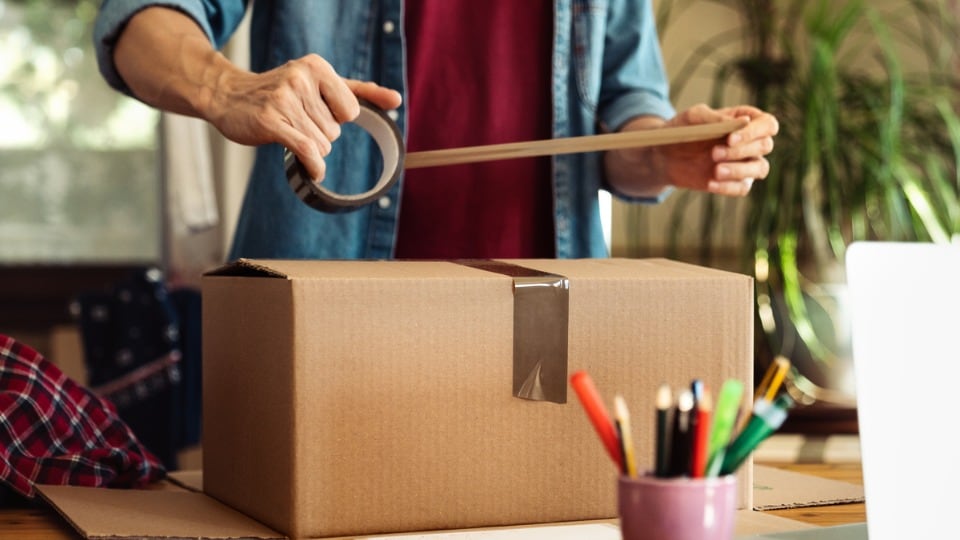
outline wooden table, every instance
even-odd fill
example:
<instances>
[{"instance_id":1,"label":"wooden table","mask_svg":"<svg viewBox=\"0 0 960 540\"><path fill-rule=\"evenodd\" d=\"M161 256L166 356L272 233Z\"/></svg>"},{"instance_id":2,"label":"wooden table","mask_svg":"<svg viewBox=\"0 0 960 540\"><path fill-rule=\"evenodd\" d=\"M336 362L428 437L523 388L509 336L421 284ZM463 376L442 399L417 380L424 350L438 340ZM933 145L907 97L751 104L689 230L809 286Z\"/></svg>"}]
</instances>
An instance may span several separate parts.
<instances>
[{"instance_id":1,"label":"wooden table","mask_svg":"<svg viewBox=\"0 0 960 540\"><path fill-rule=\"evenodd\" d=\"M77 540L81 538L55 511L47 507L34 508L0 509L0 539L21 540ZM779 510L774 510L767 512L781 517L823 526L862 522L866 521L865 507L863 503L848 504ZM849 464L767 464L783 469L862 485L862 474L860 465L856 463Z\"/></svg>"}]
</instances>

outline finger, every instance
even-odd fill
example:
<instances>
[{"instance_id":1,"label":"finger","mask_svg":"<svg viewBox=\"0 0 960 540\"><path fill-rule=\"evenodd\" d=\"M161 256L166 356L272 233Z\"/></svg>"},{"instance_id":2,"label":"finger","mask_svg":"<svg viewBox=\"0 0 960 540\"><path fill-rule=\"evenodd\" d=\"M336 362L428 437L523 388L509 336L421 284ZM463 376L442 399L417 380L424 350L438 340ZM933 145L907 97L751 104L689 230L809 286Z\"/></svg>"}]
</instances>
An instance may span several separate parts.
<instances>
[{"instance_id":1,"label":"finger","mask_svg":"<svg viewBox=\"0 0 960 540\"><path fill-rule=\"evenodd\" d=\"M331 142L340 136L340 127L318 88L321 83L319 78L326 62L314 55L289 62L282 67L285 84L275 94L278 108L293 127L316 141L324 156L331 151Z\"/></svg>"},{"instance_id":2,"label":"finger","mask_svg":"<svg viewBox=\"0 0 960 540\"><path fill-rule=\"evenodd\" d=\"M707 191L714 194L735 197L743 197L749 194L753 184L754 178L745 178L737 181L721 181L713 180L707 183Z\"/></svg>"},{"instance_id":3,"label":"finger","mask_svg":"<svg viewBox=\"0 0 960 540\"><path fill-rule=\"evenodd\" d=\"M317 84L317 88L321 97L337 123L349 122L355 119L359 113L359 106L357 98L349 87L328 62L318 55L311 54L299 59L310 69Z\"/></svg>"},{"instance_id":4,"label":"finger","mask_svg":"<svg viewBox=\"0 0 960 540\"><path fill-rule=\"evenodd\" d=\"M325 175L326 164L323 158L324 154L317 143L317 138L306 135L289 124L283 123L277 131L277 141L295 154L306 170L311 180L318 182L322 181Z\"/></svg>"},{"instance_id":5,"label":"finger","mask_svg":"<svg viewBox=\"0 0 960 540\"><path fill-rule=\"evenodd\" d=\"M720 181L737 181L749 178L765 178L769 173L769 162L764 158L755 158L757 159L733 162L724 162L716 165L714 173L714 179Z\"/></svg>"},{"instance_id":6,"label":"finger","mask_svg":"<svg viewBox=\"0 0 960 540\"><path fill-rule=\"evenodd\" d=\"M331 149L333 143L341 134L341 127L326 103L317 92L312 92L309 97L305 97L302 101L303 110L309 119L309 124L299 125L297 127L318 137L318 143L323 151L323 155L327 155Z\"/></svg>"},{"instance_id":7,"label":"finger","mask_svg":"<svg viewBox=\"0 0 960 540\"><path fill-rule=\"evenodd\" d=\"M766 114L764 111L756 107L749 105L738 105L736 106L719 108L717 111L724 115L734 117L746 117L749 119L754 119Z\"/></svg>"},{"instance_id":8,"label":"finger","mask_svg":"<svg viewBox=\"0 0 960 540\"><path fill-rule=\"evenodd\" d=\"M774 145L774 139L771 137L765 137L760 139L732 146L720 145L714 146L710 154L715 162L732 161L739 161L768 155L773 151Z\"/></svg>"},{"instance_id":9,"label":"finger","mask_svg":"<svg viewBox=\"0 0 960 540\"><path fill-rule=\"evenodd\" d=\"M774 116L767 113L762 113L755 117L746 116L749 120L746 126L731 133L727 138L728 145L735 146L742 143L775 136L779 130L779 124L777 120Z\"/></svg>"},{"instance_id":10,"label":"finger","mask_svg":"<svg viewBox=\"0 0 960 540\"><path fill-rule=\"evenodd\" d=\"M704 104L697 104L683 111L667 124L675 126L704 124L719 122L730 118Z\"/></svg>"}]
</instances>

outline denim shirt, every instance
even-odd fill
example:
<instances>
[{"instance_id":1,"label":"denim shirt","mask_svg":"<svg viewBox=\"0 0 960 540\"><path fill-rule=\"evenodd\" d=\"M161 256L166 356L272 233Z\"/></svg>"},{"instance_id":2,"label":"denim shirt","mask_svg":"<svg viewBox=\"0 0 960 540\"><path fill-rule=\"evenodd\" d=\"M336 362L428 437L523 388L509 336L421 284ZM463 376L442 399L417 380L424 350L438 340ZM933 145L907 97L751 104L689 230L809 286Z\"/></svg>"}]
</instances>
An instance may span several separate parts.
<instances>
[{"instance_id":1,"label":"denim shirt","mask_svg":"<svg viewBox=\"0 0 960 540\"><path fill-rule=\"evenodd\" d=\"M634 116L651 115L669 119L673 114L650 0L555 0L552 83L553 137L560 138L616 130ZM405 59L401 0L287 0L280 2L254 2L251 23L251 70L261 72L312 52L324 57L343 77L373 81L405 93ZM288 186L283 170L281 146L275 144L259 146L229 257L260 258L382 259L393 257L403 177L388 194L375 203L346 214L324 214L304 204ZM558 258L606 257L607 253L600 218L598 190L605 187L601 153L583 153L552 157L555 222L555 253ZM101 72L113 88L130 93L112 63L113 46L120 31L132 15L152 3L177 8L193 18L218 48L224 45L241 21L247 6L247 0L104 0L97 19L94 40ZM366 132L347 126L326 159L327 171L324 186L338 193L359 193L369 190L379 175L379 151ZM399 128L405 133L406 109L403 105L395 112Z\"/></svg>"}]
</instances>

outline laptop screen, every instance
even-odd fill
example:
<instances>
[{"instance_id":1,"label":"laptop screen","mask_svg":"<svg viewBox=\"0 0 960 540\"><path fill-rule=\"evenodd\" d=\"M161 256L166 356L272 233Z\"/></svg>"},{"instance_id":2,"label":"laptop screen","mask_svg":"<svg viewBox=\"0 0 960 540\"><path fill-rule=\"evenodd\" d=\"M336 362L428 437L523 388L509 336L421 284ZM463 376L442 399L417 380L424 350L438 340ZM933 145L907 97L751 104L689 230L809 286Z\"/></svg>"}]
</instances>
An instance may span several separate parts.
<instances>
[{"instance_id":1,"label":"laptop screen","mask_svg":"<svg viewBox=\"0 0 960 540\"><path fill-rule=\"evenodd\" d=\"M864 242L852 244L847 253L846 266L852 324L853 352L868 531L871 540L960 537L957 504L960 499L960 449L953 444L957 421L952 412L960 398L960 349L957 345L960 334L960 246L913 243Z\"/></svg>"}]
</instances>

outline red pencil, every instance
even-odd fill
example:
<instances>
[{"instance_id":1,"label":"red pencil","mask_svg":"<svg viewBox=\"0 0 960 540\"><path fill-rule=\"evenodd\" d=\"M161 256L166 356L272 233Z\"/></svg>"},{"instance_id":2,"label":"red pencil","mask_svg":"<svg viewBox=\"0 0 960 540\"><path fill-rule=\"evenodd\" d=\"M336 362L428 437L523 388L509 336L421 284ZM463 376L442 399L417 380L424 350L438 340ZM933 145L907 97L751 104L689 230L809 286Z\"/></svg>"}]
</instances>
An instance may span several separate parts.
<instances>
[{"instance_id":1,"label":"red pencil","mask_svg":"<svg viewBox=\"0 0 960 540\"><path fill-rule=\"evenodd\" d=\"M587 372L581 370L571 375L571 385L574 389L584 409L611 458L619 470L623 470L623 465L619 442L613 422L598 392L592 379Z\"/></svg>"},{"instance_id":2,"label":"red pencil","mask_svg":"<svg viewBox=\"0 0 960 540\"><path fill-rule=\"evenodd\" d=\"M712 412L712 404L709 389L704 388L702 397L697 403L695 429L693 437L690 472L691 477L697 478L704 477L709 457L709 442L711 430Z\"/></svg>"}]
</instances>

